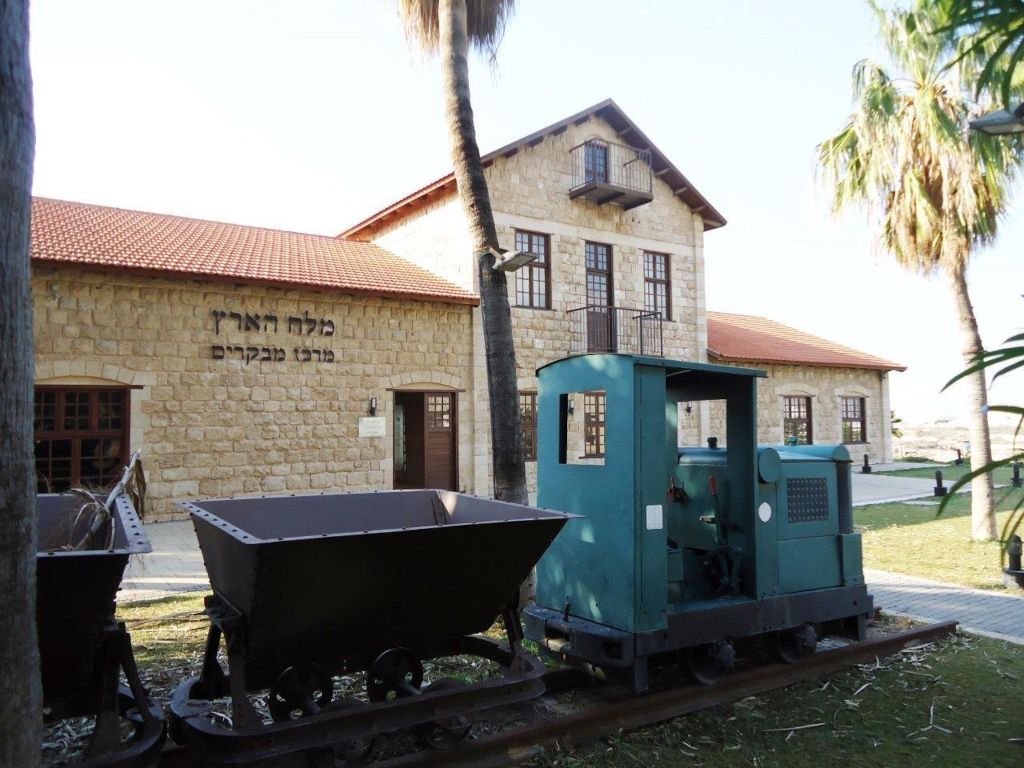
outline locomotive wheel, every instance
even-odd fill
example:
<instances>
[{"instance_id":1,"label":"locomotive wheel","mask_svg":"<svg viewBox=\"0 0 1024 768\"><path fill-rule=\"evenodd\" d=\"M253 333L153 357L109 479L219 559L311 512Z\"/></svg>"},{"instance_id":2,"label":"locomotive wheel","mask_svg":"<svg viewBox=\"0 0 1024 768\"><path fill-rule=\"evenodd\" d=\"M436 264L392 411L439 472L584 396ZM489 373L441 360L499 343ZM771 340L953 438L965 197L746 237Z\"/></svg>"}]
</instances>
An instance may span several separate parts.
<instances>
[{"instance_id":1,"label":"locomotive wheel","mask_svg":"<svg viewBox=\"0 0 1024 768\"><path fill-rule=\"evenodd\" d=\"M788 664L795 664L815 652L818 639L816 629L810 623L775 633L769 638L770 649L779 660Z\"/></svg>"},{"instance_id":2,"label":"locomotive wheel","mask_svg":"<svg viewBox=\"0 0 1024 768\"><path fill-rule=\"evenodd\" d=\"M329 704L333 695L333 681L329 673L320 666L313 664L303 664L287 668L277 679L272 686L267 700L267 706L272 718L276 722L285 722L305 716L315 714Z\"/></svg>"},{"instance_id":3,"label":"locomotive wheel","mask_svg":"<svg viewBox=\"0 0 1024 768\"><path fill-rule=\"evenodd\" d=\"M711 685L715 683L734 665L735 653L733 646L727 641L718 641L713 643L702 645L687 649L684 653L683 664L686 671L695 681L702 685Z\"/></svg>"},{"instance_id":4,"label":"locomotive wheel","mask_svg":"<svg viewBox=\"0 0 1024 768\"><path fill-rule=\"evenodd\" d=\"M362 764L372 751L375 744L375 738L368 736L349 739L309 753L309 768L345 768ZM332 702L323 708L323 712L349 711L368 707L365 703L350 699L339 699Z\"/></svg>"},{"instance_id":5,"label":"locomotive wheel","mask_svg":"<svg viewBox=\"0 0 1024 768\"><path fill-rule=\"evenodd\" d=\"M473 722L470 716L462 714L423 723L416 726L415 730L417 742L422 746L434 749L446 749L454 746L466 738L472 730ZM422 693L431 693L441 691L452 690L464 687L467 683L451 678L442 678L430 684L424 689Z\"/></svg>"},{"instance_id":6,"label":"locomotive wheel","mask_svg":"<svg viewBox=\"0 0 1024 768\"><path fill-rule=\"evenodd\" d=\"M412 651L406 648L396 648L385 651L376 658L367 674L367 693L371 702L377 703L418 694L423 680L423 666Z\"/></svg>"}]
</instances>

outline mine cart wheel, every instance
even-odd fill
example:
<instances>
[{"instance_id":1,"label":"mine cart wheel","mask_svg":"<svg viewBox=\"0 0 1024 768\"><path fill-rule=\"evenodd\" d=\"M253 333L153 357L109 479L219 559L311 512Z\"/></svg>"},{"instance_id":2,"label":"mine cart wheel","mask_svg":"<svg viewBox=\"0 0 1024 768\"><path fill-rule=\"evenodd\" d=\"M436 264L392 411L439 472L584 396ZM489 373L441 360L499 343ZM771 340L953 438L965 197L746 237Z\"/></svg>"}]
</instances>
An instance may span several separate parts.
<instances>
[{"instance_id":1,"label":"mine cart wheel","mask_svg":"<svg viewBox=\"0 0 1024 768\"><path fill-rule=\"evenodd\" d=\"M371 736L364 736L349 739L335 743L330 746L312 751L309 755L309 768L344 768L361 765L374 749L375 739ZM348 711L367 708L368 704L352 699L338 699L327 705L322 712Z\"/></svg>"},{"instance_id":2,"label":"mine cart wheel","mask_svg":"<svg viewBox=\"0 0 1024 768\"><path fill-rule=\"evenodd\" d=\"M272 686L267 700L267 706L272 718L276 722L285 722L305 716L315 714L329 704L333 695L333 681L329 673L320 666L313 664L304 664L287 668L277 679Z\"/></svg>"},{"instance_id":3,"label":"mine cart wheel","mask_svg":"<svg viewBox=\"0 0 1024 768\"><path fill-rule=\"evenodd\" d=\"M434 749L442 749L451 748L466 738L471 731L473 724L472 718L467 714L461 714L420 724L416 726L415 732L418 743L422 746ZM424 689L423 693L433 693L441 691L453 690L464 687L467 683L451 678L442 678L430 684Z\"/></svg>"},{"instance_id":4,"label":"mine cart wheel","mask_svg":"<svg viewBox=\"0 0 1024 768\"><path fill-rule=\"evenodd\" d=\"M735 652L732 644L727 641L718 641L713 643L697 646L684 650L683 665L685 670L695 681L702 685L711 685L719 681L724 673L733 667L735 659Z\"/></svg>"},{"instance_id":5,"label":"mine cart wheel","mask_svg":"<svg viewBox=\"0 0 1024 768\"><path fill-rule=\"evenodd\" d=\"M373 663L367 675L367 693L370 701L376 703L418 694L423 680L423 666L413 652L406 648L394 648L381 653Z\"/></svg>"},{"instance_id":6,"label":"mine cart wheel","mask_svg":"<svg viewBox=\"0 0 1024 768\"><path fill-rule=\"evenodd\" d=\"M795 664L815 652L818 638L815 628L809 624L805 624L775 633L769 638L769 646L774 655L781 661L788 664Z\"/></svg>"}]
</instances>

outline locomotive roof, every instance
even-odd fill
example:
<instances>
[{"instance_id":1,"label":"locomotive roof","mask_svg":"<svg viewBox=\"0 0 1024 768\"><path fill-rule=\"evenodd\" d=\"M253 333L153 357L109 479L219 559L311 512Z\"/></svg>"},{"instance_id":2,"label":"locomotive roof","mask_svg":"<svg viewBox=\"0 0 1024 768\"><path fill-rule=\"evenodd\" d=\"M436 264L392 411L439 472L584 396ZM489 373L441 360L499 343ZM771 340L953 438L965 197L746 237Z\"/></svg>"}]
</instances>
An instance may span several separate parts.
<instances>
[{"instance_id":1,"label":"locomotive roof","mask_svg":"<svg viewBox=\"0 0 1024 768\"><path fill-rule=\"evenodd\" d=\"M717 365L692 361L685 361L646 356L607 353L605 354L596 354L574 355L551 362L537 369L538 374L544 369L559 365L583 357L599 358L610 357L622 359L631 357L633 366L642 365L660 367L680 372L688 371L762 378L767 377L766 371L759 369L725 365Z\"/></svg>"}]
</instances>

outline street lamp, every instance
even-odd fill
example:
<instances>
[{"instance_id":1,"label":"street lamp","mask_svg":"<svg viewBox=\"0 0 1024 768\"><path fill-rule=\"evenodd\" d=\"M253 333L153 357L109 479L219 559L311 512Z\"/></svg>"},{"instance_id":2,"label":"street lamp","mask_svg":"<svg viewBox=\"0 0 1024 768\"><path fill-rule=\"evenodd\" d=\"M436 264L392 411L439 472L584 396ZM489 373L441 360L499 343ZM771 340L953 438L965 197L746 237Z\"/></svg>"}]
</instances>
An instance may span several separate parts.
<instances>
[{"instance_id":1,"label":"street lamp","mask_svg":"<svg viewBox=\"0 0 1024 768\"><path fill-rule=\"evenodd\" d=\"M494 260L492 269L496 271L513 272L525 265L531 263L537 258L536 254L518 251L501 251L494 249L488 249Z\"/></svg>"},{"instance_id":2,"label":"street lamp","mask_svg":"<svg viewBox=\"0 0 1024 768\"><path fill-rule=\"evenodd\" d=\"M987 114L975 120L970 122L970 127L986 134L995 136L1024 133L1024 102L1013 111L1001 110Z\"/></svg>"}]
</instances>

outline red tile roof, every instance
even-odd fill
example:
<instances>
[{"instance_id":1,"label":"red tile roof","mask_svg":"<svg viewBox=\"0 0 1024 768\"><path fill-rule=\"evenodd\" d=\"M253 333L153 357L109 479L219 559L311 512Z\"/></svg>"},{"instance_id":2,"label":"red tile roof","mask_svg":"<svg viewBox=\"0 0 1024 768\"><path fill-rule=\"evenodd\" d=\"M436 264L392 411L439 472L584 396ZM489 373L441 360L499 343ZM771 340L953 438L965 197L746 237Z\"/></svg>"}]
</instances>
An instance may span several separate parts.
<instances>
[{"instance_id":1,"label":"red tile roof","mask_svg":"<svg viewBox=\"0 0 1024 768\"><path fill-rule=\"evenodd\" d=\"M78 264L86 267L184 275L292 287L299 286L386 297L475 305L479 304L478 296L373 244L317 235L305 234L43 198L34 198L31 224L32 258L36 262Z\"/></svg>"},{"instance_id":2,"label":"red tile roof","mask_svg":"<svg viewBox=\"0 0 1024 768\"><path fill-rule=\"evenodd\" d=\"M605 120L630 146L646 148L651 151L652 169L657 177L666 182L691 210L702 217L704 230L725 226L726 220L692 184L643 133L612 99L605 100L482 156L481 161L486 169L498 158L511 156L525 147L535 145L549 135L563 133L570 124L578 124L595 116ZM396 223L426 204L456 193L455 175L451 173L424 186L342 232L340 237L371 239L379 228Z\"/></svg>"},{"instance_id":3,"label":"red tile roof","mask_svg":"<svg viewBox=\"0 0 1024 768\"><path fill-rule=\"evenodd\" d=\"M723 360L767 362L830 367L860 368L905 371L905 366L836 343L762 317L722 313L709 311L707 315L708 323L708 354Z\"/></svg>"}]
</instances>

